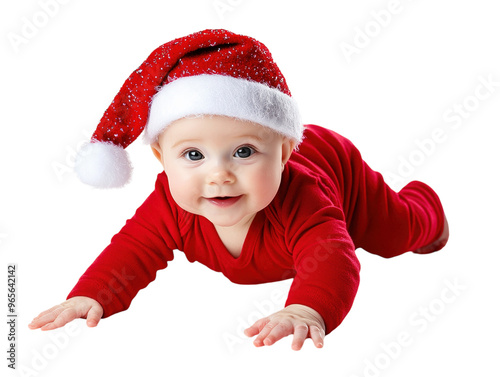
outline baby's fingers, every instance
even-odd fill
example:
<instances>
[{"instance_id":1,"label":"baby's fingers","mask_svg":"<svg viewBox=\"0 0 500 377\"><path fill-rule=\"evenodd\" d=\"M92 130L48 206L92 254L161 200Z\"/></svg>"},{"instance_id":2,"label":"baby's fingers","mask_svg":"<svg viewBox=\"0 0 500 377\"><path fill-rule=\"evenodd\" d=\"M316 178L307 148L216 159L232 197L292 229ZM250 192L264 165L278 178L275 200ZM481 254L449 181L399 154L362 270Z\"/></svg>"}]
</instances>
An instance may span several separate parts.
<instances>
[{"instance_id":1,"label":"baby's fingers","mask_svg":"<svg viewBox=\"0 0 500 377\"><path fill-rule=\"evenodd\" d=\"M97 326L99 322L103 315L103 311L102 307L98 306L92 306L87 315L87 324L89 327L93 327Z\"/></svg>"},{"instance_id":2,"label":"baby's fingers","mask_svg":"<svg viewBox=\"0 0 500 377\"><path fill-rule=\"evenodd\" d=\"M65 308L61 305L57 305L41 313L36 317L32 320L32 322L27 326L31 329L37 329L53 321L61 312L65 310Z\"/></svg>"},{"instance_id":3,"label":"baby's fingers","mask_svg":"<svg viewBox=\"0 0 500 377\"><path fill-rule=\"evenodd\" d=\"M295 325L294 330L294 335L292 345L292 349L297 351L301 349L304 343L307 338L309 333L309 329L307 324L304 323L300 324L300 323Z\"/></svg>"},{"instance_id":4,"label":"baby's fingers","mask_svg":"<svg viewBox=\"0 0 500 377\"><path fill-rule=\"evenodd\" d=\"M325 331L317 326L311 326L310 329L309 333L312 340L314 344L317 348L322 348L324 343L325 333Z\"/></svg>"},{"instance_id":5,"label":"baby's fingers","mask_svg":"<svg viewBox=\"0 0 500 377\"><path fill-rule=\"evenodd\" d=\"M279 340L293 333L293 324L289 321L283 321L275 320L267 324L256 339L255 339L254 343L258 344L262 344L268 346L272 345Z\"/></svg>"},{"instance_id":6,"label":"baby's fingers","mask_svg":"<svg viewBox=\"0 0 500 377\"><path fill-rule=\"evenodd\" d=\"M244 334L249 337L252 337L260 333L261 331L264 327L269 321L269 319L268 318L264 318L257 321L250 327L244 330Z\"/></svg>"},{"instance_id":7,"label":"baby's fingers","mask_svg":"<svg viewBox=\"0 0 500 377\"><path fill-rule=\"evenodd\" d=\"M72 308L65 308L53 321L46 324L41 327L41 330L44 331L56 329L61 327L68 323L77 318L79 318L76 311Z\"/></svg>"}]
</instances>

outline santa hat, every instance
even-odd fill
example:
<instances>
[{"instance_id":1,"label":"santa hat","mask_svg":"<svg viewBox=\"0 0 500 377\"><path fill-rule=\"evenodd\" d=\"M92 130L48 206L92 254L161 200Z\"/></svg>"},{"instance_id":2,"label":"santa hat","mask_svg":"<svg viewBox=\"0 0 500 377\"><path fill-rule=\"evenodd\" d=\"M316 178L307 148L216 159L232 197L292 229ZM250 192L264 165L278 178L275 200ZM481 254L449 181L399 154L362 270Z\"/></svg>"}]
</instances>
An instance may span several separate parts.
<instances>
[{"instance_id":1,"label":"santa hat","mask_svg":"<svg viewBox=\"0 0 500 377\"><path fill-rule=\"evenodd\" d=\"M189 116L204 115L224 115L258 123L300 143L303 130L297 105L292 97L282 73L274 62L269 51L263 44L252 38L235 34L225 30L205 30L167 43L154 50L143 64L130 75L103 116L90 141L80 150L75 163L75 171L82 182L100 188L121 187L129 181L132 168L125 148L129 145L143 132L146 143L154 143L162 131L173 121Z\"/></svg>"}]
</instances>

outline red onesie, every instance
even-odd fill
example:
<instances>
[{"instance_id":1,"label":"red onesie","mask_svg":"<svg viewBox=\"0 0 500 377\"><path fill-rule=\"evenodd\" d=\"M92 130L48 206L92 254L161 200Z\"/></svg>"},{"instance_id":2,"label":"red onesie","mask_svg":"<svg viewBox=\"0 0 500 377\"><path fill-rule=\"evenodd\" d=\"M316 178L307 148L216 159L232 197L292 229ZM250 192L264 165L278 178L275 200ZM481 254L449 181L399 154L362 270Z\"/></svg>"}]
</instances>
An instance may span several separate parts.
<instances>
[{"instance_id":1,"label":"red onesie","mask_svg":"<svg viewBox=\"0 0 500 377\"><path fill-rule=\"evenodd\" d=\"M444 226L444 214L439 198L429 186L417 181L411 182L398 193L388 188L380 174L370 169L351 142L334 132L314 125L307 125L303 141L286 164L278 194L268 206L257 214L251 225L239 257L235 259L224 246L213 225L206 218L183 211L173 200L165 173L159 174L154 191L82 276L68 297L85 296L95 299L102 305L105 317L127 309L137 293L155 279L157 270L164 269L174 256L173 249L182 250L190 262L198 261L215 271L221 272L232 282L240 284L255 284L293 278L286 304L302 304L315 309L325 321L327 334L338 326L351 308L359 283L359 264L354 250L359 247L383 257L391 257L430 244L439 237Z\"/></svg>"}]
</instances>

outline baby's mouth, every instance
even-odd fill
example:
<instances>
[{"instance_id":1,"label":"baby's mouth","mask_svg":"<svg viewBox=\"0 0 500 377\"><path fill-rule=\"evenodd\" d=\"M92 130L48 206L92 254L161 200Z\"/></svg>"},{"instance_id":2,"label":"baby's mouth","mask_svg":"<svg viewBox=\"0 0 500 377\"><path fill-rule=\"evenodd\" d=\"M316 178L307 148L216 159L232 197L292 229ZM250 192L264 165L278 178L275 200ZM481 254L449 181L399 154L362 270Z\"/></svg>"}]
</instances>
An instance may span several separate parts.
<instances>
[{"instance_id":1,"label":"baby's mouth","mask_svg":"<svg viewBox=\"0 0 500 377\"><path fill-rule=\"evenodd\" d=\"M240 196L233 196L235 197L227 196L220 196L216 197L208 198L206 199L211 203L220 207L226 207L230 206L238 201L242 196L243 195L238 195Z\"/></svg>"}]
</instances>

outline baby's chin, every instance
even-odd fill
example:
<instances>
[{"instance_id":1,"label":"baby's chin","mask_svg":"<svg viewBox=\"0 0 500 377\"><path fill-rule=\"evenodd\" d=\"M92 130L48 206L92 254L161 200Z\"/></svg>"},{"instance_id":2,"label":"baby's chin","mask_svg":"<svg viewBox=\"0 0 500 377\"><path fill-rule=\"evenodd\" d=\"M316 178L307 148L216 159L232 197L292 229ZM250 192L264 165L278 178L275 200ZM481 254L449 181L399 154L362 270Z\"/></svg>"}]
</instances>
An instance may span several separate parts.
<instances>
[{"instance_id":1,"label":"baby's chin","mask_svg":"<svg viewBox=\"0 0 500 377\"><path fill-rule=\"evenodd\" d=\"M256 214L257 213L250 213L244 216L233 217L229 217L225 218L224 216L205 216L214 226L224 228L228 228L242 226L252 221Z\"/></svg>"},{"instance_id":2,"label":"baby's chin","mask_svg":"<svg viewBox=\"0 0 500 377\"><path fill-rule=\"evenodd\" d=\"M217 227L229 228L234 227L244 227L249 225L255 217L258 212L267 207L270 203L265 202L257 203L245 203L246 197L243 196L241 205L245 208L237 208L238 203L234 204L235 208L214 208L213 204L207 203L206 198L200 198L200 200L194 204L181 203L177 202L178 205L185 211L194 215L201 216L205 218Z\"/></svg>"}]
</instances>

